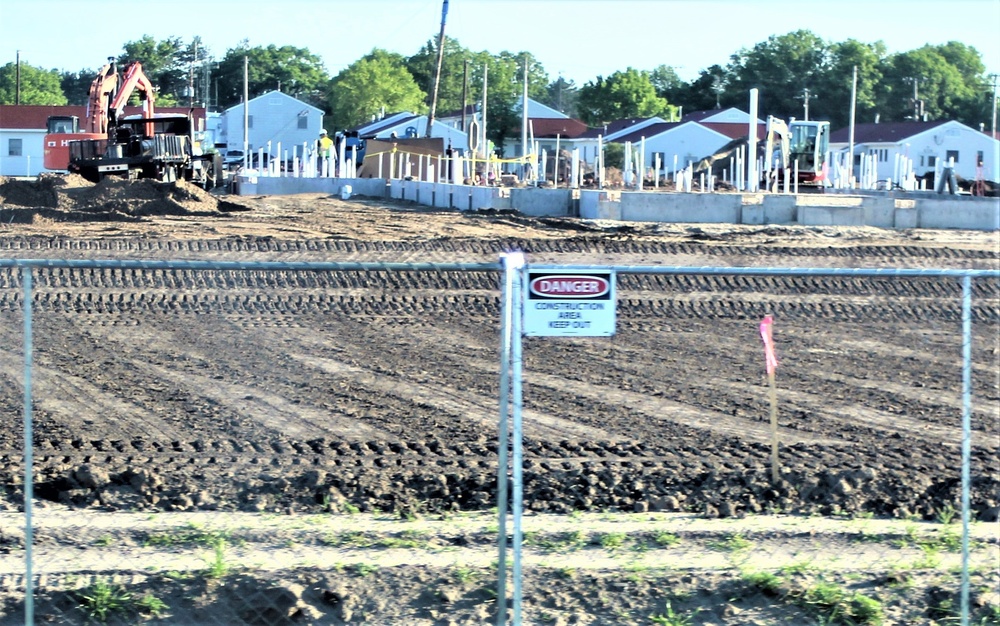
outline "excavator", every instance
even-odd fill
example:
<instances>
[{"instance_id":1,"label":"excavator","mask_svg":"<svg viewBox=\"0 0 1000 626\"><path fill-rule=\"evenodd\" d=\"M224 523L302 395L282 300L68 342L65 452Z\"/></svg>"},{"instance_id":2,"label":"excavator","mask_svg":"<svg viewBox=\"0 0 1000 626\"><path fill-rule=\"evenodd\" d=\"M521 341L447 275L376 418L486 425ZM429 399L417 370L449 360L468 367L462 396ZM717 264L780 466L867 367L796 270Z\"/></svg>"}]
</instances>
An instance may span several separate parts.
<instances>
[{"instance_id":1,"label":"excavator","mask_svg":"<svg viewBox=\"0 0 1000 626\"><path fill-rule=\"evenodd\" d=\"M782 120L769 115L766 126L766 137L764 179L763 189L778 191L787 171L789 176L796 175L796 185L821 187L827 179L826 155L829 149L830 125L828 121L806 121L793 119L787 124ZM775 149L776 142L779 149Z\"/></svg>"},{"instance_id":2,"label":"excavator","mask_svg":"<svg viewBox=\"0 0 1000 626\"><path fill-rule=\"evenodd\" d=\"M138 61L126 64L120 73L112 57L92 82L89 94L85 130L79 133L77 118L49 117L48 132L45 138L44 164L47 169L74 172L95 183L107 176L121 176L132 180L144 178L167 182L183 179L210 188L222 183L222 164L219 155L204 153L201 143L202 129L197 129L193 115L157 115L154 110L155 90ZM139 94L143 113L137 116L123 116L123 110L134 92Z\"/></svg>"}]
</instances>

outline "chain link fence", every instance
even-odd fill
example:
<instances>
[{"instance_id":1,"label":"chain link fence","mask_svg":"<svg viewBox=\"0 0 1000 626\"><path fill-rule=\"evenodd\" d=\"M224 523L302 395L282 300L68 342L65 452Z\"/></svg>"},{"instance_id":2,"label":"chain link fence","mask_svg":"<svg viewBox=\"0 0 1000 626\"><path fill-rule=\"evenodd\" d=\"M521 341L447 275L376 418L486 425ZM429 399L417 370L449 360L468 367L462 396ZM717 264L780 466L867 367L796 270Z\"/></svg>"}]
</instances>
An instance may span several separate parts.
<instances>
[{"instance_id":1,"label":"chain link fence","mask_svg":"<svg viewBox=\"0 0 1000 626\"><path fill-rule=\"evenodd\" d=\"M161 261L2 261L3 393L9 423L2 440L2 624L682 624L987 623L997 615L996 331L1000 318L1000 281L995 271L845 273L685 268L614 267L618 292L616 334L608 338L519 338L517 280L497 264L253 263ZM769 401L757 323L765 313L775 317L780 481L771 480ZM516 437L498 439L498 410Z\"/></svg>"}]
</instances>

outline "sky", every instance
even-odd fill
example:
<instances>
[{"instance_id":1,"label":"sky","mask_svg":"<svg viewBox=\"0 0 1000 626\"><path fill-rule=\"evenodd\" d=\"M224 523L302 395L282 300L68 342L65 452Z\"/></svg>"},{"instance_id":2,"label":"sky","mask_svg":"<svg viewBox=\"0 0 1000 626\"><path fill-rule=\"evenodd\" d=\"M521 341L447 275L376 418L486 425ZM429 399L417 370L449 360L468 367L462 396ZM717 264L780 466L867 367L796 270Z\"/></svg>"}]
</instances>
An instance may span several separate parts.
<instances>
[{"instance_id":1,"label":"sky","mask_svg":"<svg viewBox=\"0 0 1000 626\"><path fill-rule=\"evenodd\" d=\"M449 0L445 34L472 51L530 51L542 64L553 81L560 75L580 86L628 67L648 71L662 64L671 66L687 82L713 64L725 65L733 53L775 36L806 28L830 43L852 38L867 43L883 40L891 54L955 40L974 47L981 53L988 73L1000 73L1000 0ZM187 43L197 35L217 59L246 38L251 46L286 45L307 49L321 59L332 76L376 47L409 56L439 33L443 1L435 0L0 0L0 65L15 61L19 51L22 64L64 71L96 70L111 56L121 54L123 44L149 35L158 41L177 36Z\"/></svg>"}]
</instances>

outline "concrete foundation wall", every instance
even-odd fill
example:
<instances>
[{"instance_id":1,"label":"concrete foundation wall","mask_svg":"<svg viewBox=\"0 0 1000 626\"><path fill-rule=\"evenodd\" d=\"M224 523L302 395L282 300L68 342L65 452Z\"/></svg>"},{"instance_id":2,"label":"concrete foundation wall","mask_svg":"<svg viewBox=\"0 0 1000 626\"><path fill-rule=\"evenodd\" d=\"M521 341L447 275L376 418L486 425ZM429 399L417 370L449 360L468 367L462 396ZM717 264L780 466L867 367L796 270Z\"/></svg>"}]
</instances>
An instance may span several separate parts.
<instances>
[{"instance_id":1,"label":"concrete foundation wall","mask_svg":"<svg viewBox=\"0 0 1000 626\"><path fill-rule=\"evenodd\" d=\"M792 224L823 226L871 226L885 228L914 228L1000 230L1000 199L924 194L895 195L887 193L863 194L808 194L798 195L619 192L612 190L580 190L578 202L569 189L513 189L369 178L351 179L273 177L237 177L233 190L240 195L286 195L300 193L326 193L338 196L345 185L352 186L352 194L410 201L445 209L467 210L512 208L530 216L571 216L579 203L579 216L588 219L599 219L676 223Z\"/></svg>"},{"instance_id":2,"label":"concrete foundation wall","mask_svg":"<svg viewBox=\"0 0 1000 626\"><path fill-rule=\"evenodd\" d=\"M864 210L860 207L809 206L799 207L799 224L811 226L864 226Z\"/></svg>"},{"instance_id":3,"label":"concrete foundation wall","mask_svg":"<svg viewBox=\"0 0 1000 626\"><path fill-rule=\"evenodd\" d=\"M547 189L527 188L523 189L515 188L510 191L511 208L529 216L539 217L544 216L566 216L571 215L572 205L572 189Z\"/></svg>"},{"instance_id":4,"label":"concrete foundation wall","mask_svg":"<svg viewBox=\"0 0 1000 626\"><path fill-rule=\"evenodd\" d=\"M579 190L579 217L586 219L621 220L621 204L619 200L612 200L609 193L605 191L589 190Z\"/></svg>"},{"instance_id":5,"label":"concrete foundation wall","mask_svg":"<svg viewBox=\"0 0 1000 626\"><path fill-rule=\"evenodd\" d=\"M937 200L923 198L916 200L916 209L919 215L917 228L946 229L1000 230L1000 198L985 198L963 197L962 198Z\"/></svg>"},{"instance_id":6,"label":"concrete foundation wall","mask_svg":"<svg viewBox=\"0 0 1000 626\"><path fill-rule=\"evenodd\" d=\"M895 198L864 197L862 201L862 225L874 226L884 228L893 228L895 225Z\"/></svg>"},{"instance_id":7,"label":"concrete foundation wall","mask_svg":"<svg viewBox=\"0 0 1000 626\"><path fill-rule=\"evenodd\" d=\"M622 192L621 197L621 219L629 221L684 223L739 223L742 206L742 196L734 194L672 193L666 194L654 194L638 192Z\"/></svg>"}]
</instances>

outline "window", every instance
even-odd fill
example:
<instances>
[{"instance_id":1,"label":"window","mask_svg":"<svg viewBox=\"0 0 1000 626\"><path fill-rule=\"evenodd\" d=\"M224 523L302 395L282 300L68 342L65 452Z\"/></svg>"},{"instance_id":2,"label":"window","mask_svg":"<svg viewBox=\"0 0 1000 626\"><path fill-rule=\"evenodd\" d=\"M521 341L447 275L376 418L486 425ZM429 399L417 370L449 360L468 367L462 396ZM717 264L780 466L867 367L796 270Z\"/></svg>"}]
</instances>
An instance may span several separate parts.
<instances>
[{"instance_id":1,"label":"window","mask_svg":"<svg viewBox=\"0 0 1000 626\"><path fill-rule=\"evenodd\" d=\"M665 152L655 152L651 154L651 163L648 164L656 168L657 159L659 159L659 166L661 170L665 169L666 165Z\"/></svg>"},{"instance_id":2,"label":"window","mask_svg":"<svg viewBox=\"0 0 1000 626\"><path fill-rule=\"evenodd\" d=\"M937 157L935 156L928 156L927 161L927 162L928 167L935 167L936 165L936 161Z\"/></svg>"},{"instance_id":3,"label":"window","mask_svg":"<svg viewBox=\"0 0 1000 626\"><path fill-rule=\"evenodd\" d=\"M946 162L950 162L953 159L956 164L959 162L959 154L958 150L948 150L946 153Z\"/></svg>"},{"instance_id":4,"label":"window","mask_svg":"<svg viewBox=\"0 0 1000 626\"><path fill-rule=\"evenodd\" d=\"M10 138L8 145L8 156L22 156L22 139L18 138Z\"/></svg>"},{"instance_id":5,"label":"window","mask_svg":"<svg viewBox=\"0 0 1000 626\"><path fill-rule=\"evenodd\" d=\"M249 128L253 128L253 115L248 115L247 120L247 127Z\"/></svg>"},{"instance_id":6,"label":"window","mask_svg":"<svg viewBox=\"0 0 1000 626\"><path fill-rule=\"evenodd\" d=\"M298 129L308 129L308 117L303 115L298 117Z\"/></svg>"},{"instance_id":7,"label":"window","mask_svg":"<svg viewBox=\"0 0 1000 626\"><path fill-rule=\"evenodd\" d=\"M871 149L869 152L870 156L875 157L880 162L888 162L888 149Z\"/></svg>"},{"instance_id":8,"label":"window","mask_svg":"<svg viewBox=\"0 0 1000 626\"><path fill-rule=\"evenodd\" d=\"M977 157L976 162L977 166L982 166L984 163L984 152L982 151L977 151Z\"/></svg>"}]
</instances>

